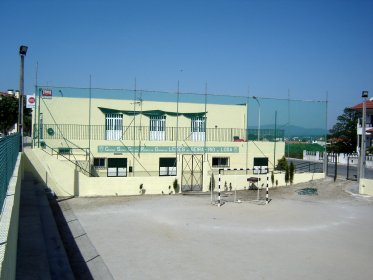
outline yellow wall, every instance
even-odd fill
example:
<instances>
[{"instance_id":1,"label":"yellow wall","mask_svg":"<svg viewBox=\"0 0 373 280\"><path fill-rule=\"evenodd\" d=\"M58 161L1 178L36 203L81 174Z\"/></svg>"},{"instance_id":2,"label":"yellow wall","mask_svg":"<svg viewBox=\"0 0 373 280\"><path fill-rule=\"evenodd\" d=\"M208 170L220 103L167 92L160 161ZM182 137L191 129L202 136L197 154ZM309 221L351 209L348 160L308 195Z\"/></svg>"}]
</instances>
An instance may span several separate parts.
<instances>
[{"instance_id":1,"label":"yellow wall","mask_svg":"<svg viewBox=\"0 0 373 280\"><path fill-rule=\"evenodd\" d=\"M74 194L78 196L99 196L140 195L140 184L142 184L146 194L163 194L174 193L173 186L174 179L178 179L179 185L181 182L181 173L178 169L178 176L163 176L121 177L88 177L81 173L76 172L73 165L69 162L59 160L54 157L50 156L40 149L27 150L26 154L31 163L35 168L28 167L32 172L36 172L42 180L48 180L48 184L55 193L59 196L69 196ZM247 175L236 175L233 171L232 175L222 175L222 189L224 186L224 182L231 183L233 188L239 189L243 189L248 186L247 182L247 178L253 176L257 177L250 170ZM217 190L218 182L218 169L211 169L210 163L207 161L203 163L204 168L203 179L203 191L208 191L210 182L211 172L214 172L215 181ZM304 173L298 174L294 175L294 184L318 179L325 177L323 173ZM275 175L275 181L278 180L278 186L285 186L284 173ZM267 175L259 175L262 183L266 182ZM245 168L241 166L232 166L232 168ZM46 172L50 175L45 176ZM270 173L268 175L270 182ZM272 187L271 182L269 187Z\"/></svg>"},{"instance_id":2,"label":"yellow wall","mask_svg":"<svg viewBox=\"0 0 373 280\"><path fill-rule=\"evenodd\" d=\"M58 124L84 124L88 125L89 121L89 98L70 98L54 97L51 99L43 99L40 103L40 112L43 113L43 119L45 124L54 124L55 121ZM137 103L134 108L133 100L96 99L91 99L91 125L105 125L105 115L97 108L100 107L119 110L127 110L131 111L135 109L137 111L160 110L177 113L177 102L165 102L143 101L141 107ZM239 128L244 129L246 126L246 105L232 105L206 104L207 118L206 126L209 128ZM187 103L179 102L179 113L188 113L205 112L205 104L195 103ZM140 125L149 126L149 118L139 114L135 118L131 115L124 115L124 126ZM191 127L190 119L183 116L179 116L179 127ZM176 127L176 117L172 116L166 116L166 127Z\"/></svg>"}]
</instances>

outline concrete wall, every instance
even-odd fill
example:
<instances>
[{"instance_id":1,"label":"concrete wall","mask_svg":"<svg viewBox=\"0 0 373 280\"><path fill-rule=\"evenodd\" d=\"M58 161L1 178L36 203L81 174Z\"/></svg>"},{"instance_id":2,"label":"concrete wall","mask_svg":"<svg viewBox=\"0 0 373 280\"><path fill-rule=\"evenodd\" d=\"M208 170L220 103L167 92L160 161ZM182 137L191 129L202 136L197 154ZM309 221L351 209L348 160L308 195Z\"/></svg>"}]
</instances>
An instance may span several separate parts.
<instances>
[{"instance_id":1,"label":"concrete wall","mask_svg":"<svg viewBox=\"0 0 373 280\"><path fill-rule=\"evenodd\" d=\"M361 179L359 183L359 193L361 194L373 196L373 180L367 179Z\"/></svg>"},{"instance_id":2,"label":"concrete wall","mask_svg":"<svg viewBox=\"0 0 373 280\"><path fill-rule=\"evenodd\" d=\"M8 280L15 279L16 275L17 244L18 234L20 191L20 187L22 179L23 173L22 163L23 159L21 154L19 154L13 175L9 183L7 194L3 207L0 219L0 279Z\"/></svg>"},{"instance_id":3,"label":"concrete wall","mask_svg":"<svg viewBox=\"0 0 373 280\"><path fill-rule=\"evenodd\" d=\"M141 184L145 194L165 194L174 193L173 183L176 178L180 186L181 181L181 170L178 171L178 176L153 176L131 177L89 177L75 170L72 163L65 161L61 161L39 149L27 150L26 153L28 159L26 168L37 175L42 180L59 196L102 196L137 195L141 194L140 189ZM222 175L222 188L224 188L224 183L231 183L233 189L243 189L248 187L247 178L253 176L261 178L261 184L266 185L267 175L256 175L249 171L248 174L239 174L232 172L228 175ZM212 168L209 161L203 162L203 191L209 191L210 178L212 173L214 173L215 185L215 189L217 189L218 183L218 169ZM324 177L324 173L296 173L294 177L294 184L322 178ZM273 186L285 186L284 173L275 174L275 181L279 182ZM236 165L231 168L244 168L237 159ZM269 173L269 187L272 187Z\"/></svg>"}]
</instances>

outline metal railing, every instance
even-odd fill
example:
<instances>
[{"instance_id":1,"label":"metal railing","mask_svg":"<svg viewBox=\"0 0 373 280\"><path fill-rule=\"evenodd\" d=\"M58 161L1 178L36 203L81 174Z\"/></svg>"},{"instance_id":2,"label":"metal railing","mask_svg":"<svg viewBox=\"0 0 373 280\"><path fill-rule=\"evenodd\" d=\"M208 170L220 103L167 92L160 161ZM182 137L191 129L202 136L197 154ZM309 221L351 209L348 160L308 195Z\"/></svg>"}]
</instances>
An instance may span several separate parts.
<instances>
[{"instance_id":1,"label":"metal railing","mask_svg":"<svg viewBox=\"0 0 373 280\"><path fill-rule=\"evenodd\" d=\"M65 147L55 148L51 147L44 143L43 142L42 149L43 151L52 156L56 156L57 158L61 157L70 162L75 166L76 166L78 170L82 172L86 175L88 176L95 177L95 175L90 171L89 152L90 154L89 148L71 148ZM82 160L79 156L83 156Z\"/></svg>"},{"instance_id":2,"label":"metal railing","mask_svg":"<svg viewBox=\"0 0 373 280\"><path fill-rule=\"evenodd\" d=\"M20 140L20 135L17 133L12 135L0 138L0 211L2 211L3 204L5 199L9 183L10 180L14 171L15 166L19 152Z\"/></svg>"},{"instance_id":3,"label":"metal railing","mask_svg":"<svg viewBox=\"0 0 373 280\"><path fill-rule=\"evenodd\" d=\"M111 135L118 135L121 140L174 141L176 141L177 135L179 141L198 141L203 142L205 138L209 142L225 142L253 140L257 140L257 129L223 128L206 128L206 132L193 132L191 127L166 127L161 136L152 138L153 134L149 126L136 126L122 127L122 129L114 132L106 130L105 125L95 125L65 124L44 124L40 132L42 136L41 139L56 139L85 140L89 139L94 140L110 140ZM265 129L260 131L261 140L270 141L278 140L284 138L284 134L283 130ZM196 133L200 134L197 136L194 134Z\"/></svg>"}]
</instances>

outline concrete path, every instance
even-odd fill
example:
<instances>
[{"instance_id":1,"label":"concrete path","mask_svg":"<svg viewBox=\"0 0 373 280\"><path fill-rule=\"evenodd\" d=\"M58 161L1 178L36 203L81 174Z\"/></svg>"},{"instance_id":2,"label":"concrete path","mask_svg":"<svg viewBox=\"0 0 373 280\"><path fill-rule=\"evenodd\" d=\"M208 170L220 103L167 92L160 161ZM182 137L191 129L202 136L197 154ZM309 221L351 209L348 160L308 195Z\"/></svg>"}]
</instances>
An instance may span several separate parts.
<instances>
[{"instance_id":1,"label":"concrete path","mask_svg":"<svg viewBox=\"0 0 373 280\"><path fill-rule=\"evenodd\" d=\"M26 173L21 185L18 243L16 277L18 279L74 279L74 277L69 262L50 208L43 184L38 183L36 179L30 174Z\"/></svg>"},{"instance_id":2,"label":"concrete path","mask_svg":"<svg viewBox=\"0 0 373 280\"><path fill-rule=\"evenodd\" d=\"M16 278L21 280L46 279L59 279L63 280L76 279L93 279L97 280L102 279L109 280L113 278L110 272L95 248L69 205L69 199L64 199L56 200L48 188L29 173L26 173L21 185L19 228L17 257Z\"/></svg>"}]
</instances>

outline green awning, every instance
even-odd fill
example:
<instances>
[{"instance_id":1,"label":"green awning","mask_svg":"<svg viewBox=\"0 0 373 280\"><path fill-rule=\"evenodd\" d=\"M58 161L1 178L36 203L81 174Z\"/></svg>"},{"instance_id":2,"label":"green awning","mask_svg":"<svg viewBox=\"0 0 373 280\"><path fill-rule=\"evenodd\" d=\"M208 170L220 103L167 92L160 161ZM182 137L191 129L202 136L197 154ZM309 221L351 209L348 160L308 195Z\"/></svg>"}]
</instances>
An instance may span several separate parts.
<instances>
[{"instance_id":1,"label":"green awning","mask_svg":"<svg viewBox=\"0 0 373 280\"><path fill-rule=\"evenodd\" d=\"M148 110L142 111L126 110L122 110L112 109L108 108L98 107L101 111L102 113L107 114L123 114L131 116L141 114L149 117L152 116L162 116L166 115L173 116L177 116L177 115L192 119L191 118L201 117L205 116L205 112L184 113L180 112L179 113L175 112L166 111L160 110Z\"/></svg>"}]
</instances>

